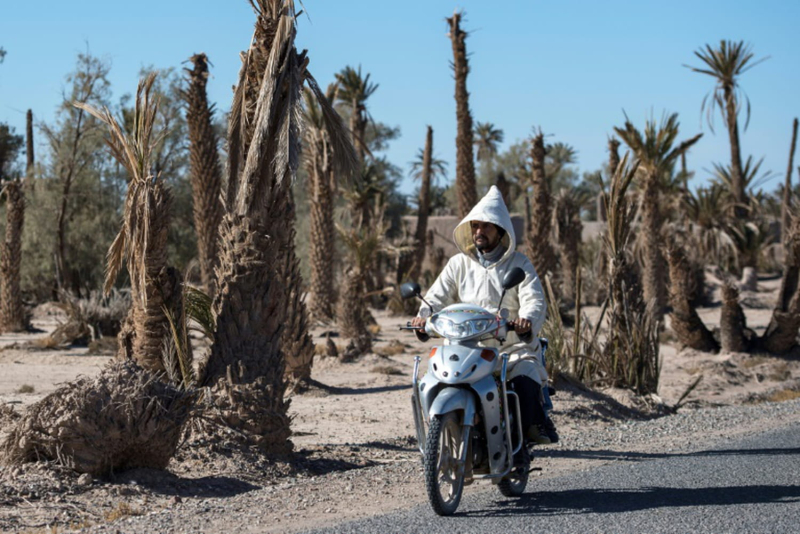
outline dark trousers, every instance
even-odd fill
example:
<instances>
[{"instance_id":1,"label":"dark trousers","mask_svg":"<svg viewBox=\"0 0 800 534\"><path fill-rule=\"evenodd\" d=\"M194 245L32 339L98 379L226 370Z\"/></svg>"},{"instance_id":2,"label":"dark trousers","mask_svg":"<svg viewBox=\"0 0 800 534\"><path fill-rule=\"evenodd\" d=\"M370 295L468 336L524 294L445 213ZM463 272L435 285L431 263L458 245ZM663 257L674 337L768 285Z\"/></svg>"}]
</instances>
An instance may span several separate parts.
<instances>
[{"instance_id":1,"label":"dark trousers","mask_svg":"<svg viewBox=\"0 0 800 534\"><path fill-rule=\"evenodd\" d=\"M520 402L520 408L523 432L527 430L530 426L535 424L537 425L545 423L545 413L543 407L543 399L541 386L537 382L526 376L517 376L509 382L511 389L519 396Z\"/></svg>"}]
</instances>

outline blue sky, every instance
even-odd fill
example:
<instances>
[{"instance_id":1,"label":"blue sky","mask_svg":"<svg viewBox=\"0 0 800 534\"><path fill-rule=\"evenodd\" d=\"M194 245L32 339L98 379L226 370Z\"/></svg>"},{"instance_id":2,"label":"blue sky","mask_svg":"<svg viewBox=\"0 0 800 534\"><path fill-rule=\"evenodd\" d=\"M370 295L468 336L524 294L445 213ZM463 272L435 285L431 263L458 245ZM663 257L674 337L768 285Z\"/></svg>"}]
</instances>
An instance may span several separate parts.
<instances>
[{"instance_id":1,"label":"blue sky","mask_svg":"<svg viewBox=\"0 0 800 534\"><path fill-rule=\"evenodd\" d=\"M682 139L703 131L706 135L688 154L688 167L697 171L696 186L706 179L713 162L728 162L729 147L722 121L717 119L715 136L701 120L700 101L714 86L711 78L687 70L683 64L700 65L692 53L707 42L716 45L721 38L751 42L756 57L771 56L740 79L753 107L749 129L742 133L743 156L765 157L763 168L777 173L764 187L770 191L784 178L793 117L800 116L800 2L783 0L742 1L705 0L660 2L625 0L512 1L508 2L415 0L401 2L304 0L306 14L300 18L297 46L309 50L311 72L324 87L344 65L361 66L380 87L369 102L374 119L400 127L403 136L392 144L387 157L405 170L424 140L425 125L433 125L435 153L450 164L449 178L454 175L455 143L454 85L448 62L453 59L444 19L456 9L465 10L471 68L468 84L474 121L491 121L505 131L505 146L528 136L534 126L541 127L551 141L564 141L577 149L580 171L596 170L606 161L606 137L624 121L623 110L640 129L651 113L679 112ZM208 94L219 110L227 110L239 66L239 52L247 47L255 18L246 0L139 0L133 4L106 0L76 0L72 2L7 2L0 23L0 44L8 53L0 69L0 119L23 133L25 109L32 108L37 120L50 121L59 103L66 74L74 69L77 53L87 50L112 62L111 79L115 98L134 91L141 66L177 67L195 52L206 52L213 64ZM410 192L413 186L407 177L400 190Z\"/></svg>"}]
</instances>

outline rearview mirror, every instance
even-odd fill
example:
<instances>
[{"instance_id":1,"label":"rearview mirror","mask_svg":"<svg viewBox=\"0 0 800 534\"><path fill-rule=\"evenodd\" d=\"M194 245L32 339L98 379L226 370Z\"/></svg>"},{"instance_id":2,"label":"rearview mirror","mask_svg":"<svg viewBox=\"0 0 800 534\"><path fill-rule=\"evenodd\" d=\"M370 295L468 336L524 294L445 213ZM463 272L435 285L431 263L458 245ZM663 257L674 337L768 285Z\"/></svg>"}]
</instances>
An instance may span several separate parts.
<instances>
[{"instance_id":1,"label":"rearview mirror","mask_svg":"<svg viewBox=\"0 0 800 534\"><path fill-rule=\"evenodd\" d=\"M420 296L421 288L419 284L415 282L408 282L400 285L400 294L403 299L408 299L416 296Z\"/></svg>"},{"instance_id":2,"label":"rearview mirror","mask_svg":"<svg viewBox=\"0 0 800 534\"><path fill-rule=\"evenodd\" d=\"M524 281L526 274L524 270L518 267L515 267L506 273L502 281L502 286L504 290L510 289L518 285Z\"/></svg>"}]
</instances>

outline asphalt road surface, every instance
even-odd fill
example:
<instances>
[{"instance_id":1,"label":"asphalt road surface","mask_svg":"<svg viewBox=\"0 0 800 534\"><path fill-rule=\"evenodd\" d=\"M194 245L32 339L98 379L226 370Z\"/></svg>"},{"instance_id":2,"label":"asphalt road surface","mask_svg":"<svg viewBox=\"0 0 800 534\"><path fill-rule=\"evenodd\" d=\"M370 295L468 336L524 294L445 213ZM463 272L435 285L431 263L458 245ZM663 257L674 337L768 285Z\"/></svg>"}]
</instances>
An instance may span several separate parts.
<instances>
[{"instance_id":1,"label":"asphalt road surface","mask_svg":"<svg viewBox=\"0 0 800 534\"><path fill-rule=\"evenodd\" d=\"M654 454L588 451L586 458L612 454L623 461L585 471L543 480L532 477L526 494L516 499L505 498L495 489L476 492L476 487L467 487L459 509L453 517L437 517L427 505L401 512L343 524L313 532L326 533L517 533L685 533L800 533L800 425L795 424L786 428L745 439L729 441L699 452Z\"/></svg>"}]
</instances>

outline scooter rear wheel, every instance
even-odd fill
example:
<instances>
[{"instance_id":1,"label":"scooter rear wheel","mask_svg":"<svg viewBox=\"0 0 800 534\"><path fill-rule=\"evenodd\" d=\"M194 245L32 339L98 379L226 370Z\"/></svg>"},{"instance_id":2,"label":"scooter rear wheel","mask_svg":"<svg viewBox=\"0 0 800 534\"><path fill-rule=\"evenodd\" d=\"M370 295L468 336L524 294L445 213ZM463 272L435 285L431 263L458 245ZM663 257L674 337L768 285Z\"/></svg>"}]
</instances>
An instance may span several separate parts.
<instances>
[{"instance_id":1,"label":"scooter rear wheel","mask_svg":"<svg viewBox=\"0 0 800 534\"><path fill-rule=\"evenodd\" d=\"M431 506L438 515L444 516L453 514L459 505L464 485L464 466L460 464L460 449L463 441L461 424L456 414L451 412L446 414L432 417L426 441L424 460L424 473L427 492Z\"/></svg>"}]
</instances>

